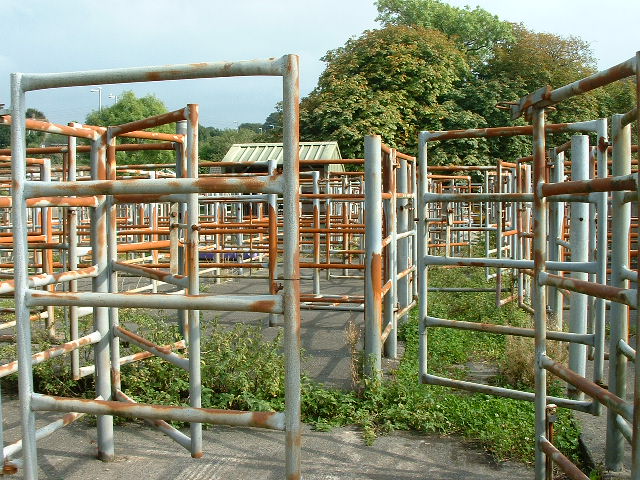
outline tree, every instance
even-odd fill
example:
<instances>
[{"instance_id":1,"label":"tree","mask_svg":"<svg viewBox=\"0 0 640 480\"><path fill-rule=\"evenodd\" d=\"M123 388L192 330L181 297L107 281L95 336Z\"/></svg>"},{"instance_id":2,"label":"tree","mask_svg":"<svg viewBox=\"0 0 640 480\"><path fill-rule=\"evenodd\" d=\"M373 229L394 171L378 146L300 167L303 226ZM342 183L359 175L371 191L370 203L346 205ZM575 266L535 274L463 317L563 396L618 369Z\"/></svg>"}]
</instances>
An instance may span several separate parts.
<instances>
[{"instance_id":1,"label":"tree","mask_svg":"<svg viewBox=\"0 0 640 480\"><path fill-rule=\"evenodd\" d=\"M264 128L262 123L241 123L238 128L238 130L242 129L249 130L253 131L258 134L262 133L263 129Z\"/></svg>"},{"instance_id":2,"label":"tree","mask_svg":"<svg viewBox=\"0 0 640 480\"><path fill-rule=\"evenodd\" d=\"M27 147L40 147L44 145L48 135L46 132L35 131L31 130L26 130L26 141ZM28 119L32 119L36 120L47 121L47 119L44 113L34 108L28 108L25 113L25 117Z\"/></svg>"},{"instance_id":3,"label":"tree","mask_svg":"<svg viewBox=\"0 0 640 480\"><path fill-rule=\"evenodd\" d=\"M26 144L27 148L34 147L41 147L45 142L49 135L45 132L26 130ZM10 125L0 125L0 148L8 148L11 143ZM47 121L46 117L44 113L34 108L28 108L25 113L25 118Z\"/></svg>"},{"instance_id":4,"label":"tree","mask_svg":"<svg viewBox=\"0 0 640 480\"><path fill-rule=\"evenodd\" d=\"M346 156L361 156L364 135L380 134L386 143L414 154L418 131L482 128L525 124L525 119L511 120L509 112L495 108L500 102L514 101L546 85L559 87L589 75L595 71L595 61L589 45L577 37L534 32L519 24L511 24L480 8L456 8L437 0L377 0L382 29L364 32L359 38L351 39L342 47L328 52L323 59L327 64L315 90L301 102L301 135L306 140L337 140ZM437 164L494 164L497 159L511 160L530 155L532 147L529 136L486 139L469 139L435 143L429 147L429 162ZM590 120L633 109L633 89L630 83L620 83L573 98L549 110L548 121L558 123ZM562 143L566 137L555 137L554 142Z\"/></svg>"},{"instance_id":5,"label":"tree","mask_svg":"<svg viewBox=\"0 0 640 480\"><path fill-rule=\"evenodd\" d=\"M149 95L139 98L131 91L125 91L119 98L118 102L112 106L101 110L91 112L86 119L86 124L101 126L113 126L139 120L168 112L163 102L154 95ZM175 163L174 153L167 151L133 151L131 152L117 152L117 163L122 164ZM158 132L171 133L175 132L175 127L171 125L165 125L149 130ZM118 139L118 143L149 143L145 141L125 137Z\"/></svg>"},{"instance_id":6,"label":"tree","mask_svg":"<svg viewBox=\"0 0 640 480\"><path fill-rule=\"evenodd\" d=\"M454 88L440 98L442 107L446 109L446 114L431 117L431 122L423 125L425 129L447 129L487 127L514 124L507 113L496 109L496 103L503 101L514 101L546 85L558 87L595 73L596 63L589 45L578 37L535 32L520 24L510 24L482 9L456 8L437 0L378 0L379 20L385 25L412 25L435 28L444 33L466 54L471 70ZM463 141L436 143L430 151L430 161L452 163L463 162L467 164L493 162L495 158L511 159L529 155L531 150L530 139L519 137L489 139L468 139ZM633 108L633 94L629 84L619 82L608 87L575 97L556 106L548 115L549 121L559 123L594 119ZM455 143L455 148L445 143Z\"/></svg>"},{"instance_id":7,"label":"tree","mask_svg":"<svg viewBox=\"0 0 640 480\"><path fill-rule=\"evenodd\" d=\"M262 125L262 134L255 140L262 142L279 143L283 141L283 123L282 102L278 102L275 106L275 111L269 114Z\"/></svg>"},{"instance_id":8,"label":"tree","mask_svg":"<svg viewBox=\"0 0 640 480\"><path fill-rule=\"evenodd\" d=\"M419 26L440 31L452 39L461 50L467 53L471 66L475 67L490 58L495 47L513 39L511 24L500 20L497 16L479 7L472 9L470 7L460 8L449 5L438 0L378 0L376 4L379 14L377 19L384 26L394 25Z\"/></svg>"},{"instance_id":9,"label":"tree","mask_svg":"<svg viewBox=\"0 0 640 480\"><path fill-rule=\"evenodd\" d=\"M200 153L201 160L220 161L232 145L238 143L250 143L255 142L260 135L253 130L249 129L239 128L238 130L232 129L221 130L219 135L212 136L203 144L201 144Z\"/></svg>"},{"instance_id":10,"label":"tree","mask_svg":"<svg viewBox=\"0 0 640 480\"><path fill-rule=\"evenodd\" d=\"M328 52L323 58L327 66L313 92L301 102L301 133L305 140L337 140L343 153L350 157L361 156L363 152L363 136L370 134L381 134L385 143L404 149L415 147L419 130L447 113L440 99L469 71L464 54L442 33L421 27L391 26L379 30L366 31L361 37L347 41L345 46Z\"/></svg>"},{"instance_id":11,"label":"tree","mask_svg":"<svg viewBox=\"0 0 640 480\"><path fill-rule=\"evenodd\" d=\"M11 141L10 126L5 124L0 124L0 148L9 148L11 144Z\"/></svg>"},{"instance_id":12,"label":"tree","mask_svg":"<svg viewBox=\"0 0 640 480\"><path fill-rule=\"evenodd\" d=\"M505 85L510 84L513 91L511 99L514 100L547 85L555 89L591 75L598 70L590 45L578 37L558 35L531 31L521 24L513 26L514 37L513 41L497 46L494 50L492 59L483 67L480 76L484 81L495 80ZM561 102L548 112L548 121L552 123L564 123L608 117L614 113L629 111L634 105L633 89L629 82L617 82L604 88L597 89ZM570 138L568 134L555 138L559 143Z\"/></svg>"}]
</instances>

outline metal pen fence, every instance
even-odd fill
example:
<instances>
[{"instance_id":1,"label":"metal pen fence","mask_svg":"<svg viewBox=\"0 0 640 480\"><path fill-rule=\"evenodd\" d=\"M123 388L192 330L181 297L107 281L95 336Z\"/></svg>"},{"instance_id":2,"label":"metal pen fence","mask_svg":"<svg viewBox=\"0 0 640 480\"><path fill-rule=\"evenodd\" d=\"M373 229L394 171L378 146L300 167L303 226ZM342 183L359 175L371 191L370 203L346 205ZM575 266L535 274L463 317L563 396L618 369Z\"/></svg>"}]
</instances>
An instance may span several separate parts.
<instances>
[{"instance_id":1,"label":"metal pen fence","mask_svg":"<svg viewBox=\"0 0 640 480\"><path fill-rule=\"evenodd\" d=\"M80 127L69 127L68 136L88 138L90 142L91 180L79 182L69 167L64 182L34 181L26 179L25 123L12 123L12 223L14 234L15 305L17 324L19 392L23 438L21 444L4 448L5 468L22 462L26 478L38 478L36 441L86 413L98 415L98 457L108 461L114 454L112 415L142 418L150 421L197 457L202 455L201 423L216 423L274 428L286 431L286 478L300 478L299 280L298 241L299 204L298 197L298 58L290 55L277 59L230 63L219 63L49 74L12 74L12 118L24 118L26 92L35 90L79 85L256 75L282 76L283 80L284 132L284 164L283 173L249 178L198 179L197 106L191 105L171 113L98 131ZM249 296L221 296L199 294L198 228L200 211L197 195L208 192L267 193L283 196L283 251L282 260L283 290L280 294ZM254 311L284 314L286 371L285 413L223 411L200 408L200 343L199 314L200 309ZM147 203L151 200L179 205L185 214L179 226L184 231L186 276L163 275L162 280L186 289L186 294L117 294L117 271L134 269L137 275L158 279L158 275L146 268L118 263L117 205ZM79 205L91 208L91 242L92 266L87 269L70 269L42 280L29 276L29 257L27 235L29 202L36 202L39 207L74 207ZM146 351L190 371L190 408L135 404L119 390L119 339L130 341ZM115 137L140 129L185 120L187 124L181 168L176 169L176 179L117 179ZM41 359L73 351L89 343L95 346L96 401L47 396L33 392L32 365ZM94 331L84 337L64 344L51 351L33 355L29 314L30 306L56 306L93 307ZM118 325L117 311L119 307L166 308L187 311L184 334L189 357L175 355ZM93 292L41 292L36 286L92 277ZM35 411L73 412L43 429L35 429ZM187 436L169 427L165 420L190 421L191 435ZM22 461L8 460L22 450ZM150 225L150 233L154 237L157 225Z\"/></svg>"},{"instance_id":2,"label":"metal pen fence","mask_svg":"<svg viewBox=\"0 0 640 480\"><path fill-rule=\"evenodd\" d=\"M416 302L415 260L416 256L415 225L413 221L416 196L416 178L415 159L383 144L379 136L366 136L365 141L365 243L365 337L364 341L365 371L368 375L379 377L382 369L382 350L389 359L397 356L397 346L398 322L404 321Z\"/></svg>"},{"instance_id":3,"label":"metal pen fence","mask_svg":"<svg viewBox=\"0 0 640 480\"><path fill-rule=\"evenodd\" d=\"M637 288L630 288L629 282L637 282L637 269L632 269L630 258L631 203L638 199L637 174L631 175L631 143L630 124L638 121L638 109L612 117L611 145L609 145L606 119L568 124L546 124L544 120L545 107L611 82L635 75L638 86L640 54L624 63L576 83L554 90L547 88L530 95L511 107L514 118L526 113L534 125L445 132L421 132L419 141L418 228L418 271L420 330L420 378L422 382L534 402L536 414L536 479L550 478L553 461L571 478L588 478L553 446L551 422L557 406L599 415L603 406L608 408L606 470L621 471L625 437L632 445L632 478L640 478L636 433L638 389L633 392L633 401L626 400L626 362L635 358L635 350L629 345L627 316L630 307L636 309L634 317L637 329ZM535 338L535 392L527 392L437 376L428 372L428 328L453 328ZM530 276L534 328L458 321L431 317L428 311L428 269L434 266L461 266L516 270L519 302L525 306L524 275ZM430 142L485 137L524 135L533 137L533 158L516 160L515 182L502 182L501 161L496 165L497 191L483 193L447 192L429 188L428 146ZM452 202L490 202L498 212L505 212L503 205L510 205L516 239L502 257L503 245L498 239L494 258L453 256L449 250L441 257L427 251L432 221L429 206L436 203L446 210ZM554 148L546 155L546 135L563 132L594 133L597 141L590 148L588 135L574 134L570 143ZM564 366L547 355L547 339L569 343L569 367ZM567 383L569 396L560 398L547 395L547 370ZM610 302L609 389L605 388L605 309ZM588 347L594 362L592 379L585 378ZM565 180L564 155L570 152L570 181ZM569 319L563 322L564 294L569 296ZM608 174L608 145L613 150L612 175ZM497 237L505 224L502 213L498 213ZM528 181L528 169L520 166L532 160L532 182ZM607 274L609 244L611 249L610 278ZM568 243L564 234L567 223L569 228ZM529 209L532 216L531 229L527 218ZM608 228L609 217L611 221L610 243ZM611 210L608 204L611 191Z\"/></svg>"},{"instance_id":4,"label":"metal pen fence","mask_svg":"<svg viewBox=\"0 0 640 480\"><path fill-rule=\"evenodd\" d=\"M3 448L5 470L24 465L26 478L37 478L36 442L86 413L98 415L98 457L108 461L114 454L112 414L145 419L197 457L202 455L202 423L245 425L286 430L286 478L300 478L300 308L364 311L366 372L379 377L383 358L398 356L397 327L418 302L420 329L420 378L421 382L535 402L536 480L549 477L552 460L572 478L586 478L553 446L552 419L557 406L597 415L607 406L607 470L621 470L625 439L632 444L632 478L640 479L637 432L638 374L631 403L627 397L627 363L637 355L629 340L631 317L638 332L638 216L631 213L638 200L637 160L632 159L631 125L638 122L638 109L612 117L610 137L606 119L565 124L545 124L544 109L573 96L633 75L640 94L640 54L618 66L556 90L545 87L511 106L514 119L525 113L533 125L421 133L417 160L383 144L379 136L365 137L365 159L299 161L297 56L257 61L49 74L12 74L12 116L0 116L12 129L11 161L11 179L3 177L0 186L13 196L0 196L0 215L12 214L11 231L0 232L0 247L13 243L13 257L2 256L0 293L14 293L18 359L0 367L0 377L18 372L23 440ZM81 85L249 75L283 76L284 160L281 170L276 159L251 164L252 172L222 171L199 174L200 168L232 166L198 161L198 105L108 129L74 124L63 126L35 120L11 122L25 115L25 94L33 90ZM271 326L284 317L286 369L285 414L201 409L199 310L256 311L269 314ZM428 328L452 328L535 338L536 382L534 393L437 376L428 371ZM434 267L478 267L495 280L496 306L515 300L535 317L533 328L442 319L428 315L429 291L483 291L457 287L429 287L428 270ZM137 404L121 390L120 365L151 356L159 357L189 372L190 407L175 407ZM533 137L533 156L486 166L429 166L427 152L432 141L517 136ZM73 378L96 375L96 400L53 397L33 392L32 365L70 352ZM176 309L184 339L172 345L156 345L119 324L120 307ZM31 322L45 317L48 334L55 336L56 307L69 308L70 339L46 351L32 353ZM200 293L200 278L250 278L265 279L267 294L219 296ZM176 165L116 165L116 151L173 150ZM324 295L319 285L323 269L327 279L363 279L364 295ZM67 146L25 149L25 128L68 136ZM547 355L547 339L569 344L567 368ZM565 397L548 396L546 371L568 383ZM66 415L42 429L35 429L35 411L61 411ZM322 172L317 167L331 163L364 165L364 172ZM149 280L149 284L122 292L118 278L128 275ZM27 159L26 155L63 153L63 165L52 169L47 159ZM573 133L571 141L547 150L547 135ZM77 319L84 313L93 313L94 327L81 337ZM95 350L94 365L80 365L79 350L90 345ZM120 353L120 339L138 346L143 352L123 358ZM176 134L156 134L143 129L176 122ZM189 437L170 426L165 420L190 421ZM154 140L154 144L115 144L118 137ZM606 373L605 329L609 305L609 369ZM76 154L90 153L90 167L77 166ZM484 257L473 257L473 245L484 241ZM79 291L78 280L92 281L91 292ZM302 292L300 279L312 280L310 292ZM8 168L8 158L0 157L0 174ZM587 379L587 359L593 359L593 374ZM77 145L76 138L86 139L90 145ZM517 291L510 291L511 271ZM249 167L234 161L233 168Z\"/></svg>"}]
</instances>

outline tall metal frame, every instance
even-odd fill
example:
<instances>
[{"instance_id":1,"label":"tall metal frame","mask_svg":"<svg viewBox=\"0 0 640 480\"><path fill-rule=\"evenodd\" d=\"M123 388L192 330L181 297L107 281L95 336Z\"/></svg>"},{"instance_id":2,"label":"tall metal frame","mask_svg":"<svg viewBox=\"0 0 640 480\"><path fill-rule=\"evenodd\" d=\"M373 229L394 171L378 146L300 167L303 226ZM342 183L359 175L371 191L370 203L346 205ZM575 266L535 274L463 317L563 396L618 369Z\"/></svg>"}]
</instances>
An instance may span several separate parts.
<instances>
[{"instance_id":1,"label":"tall metal frame","mask_svg":"<svg viewBox=\"0 0 640 480\"><path fill-rule=\"evenodd\" d=\"M388 359L397 357L397 340L398 324L406 319L408 313L417 303L414 290L416 286L415 275L416 270L414 246L416 242L410 242L416 234L414 222L408 222L415 203L415 158L405 155L382 143L380 136L366 136L365 141L365 216L365 337L364 341L365 363L365 373L379 378L382 368L382 350Z\"/></svg>"},{"instance_id":2,"label":"tall metal frame","mask_svg":"<svg viewBox=\"0 0 640 480\"><path fill-rule=\"evenodd\" d=\"M610 69L556 90L546 87L522 99L511 107L514 119L525 113L532 121L532 126L445 132L422 132L419 140L418 233L418 269L420 308L420 378L423 382L531 401L535 404L536 456L535 479L542 480L548 477L553 461L571 478L587 479L585 475L553 446L549 433L549 403L598 415L602 405L608 408L606 469L616 471L622 468L623 442L625 437L632 445L632 478L640 479L640 452L637 434L639 388L634 389L634 402L626 401L626 361L635 358L635 351L627 342L626 318L629 306L638 308L638 289L629 288L629 280L637 281L639 272L631 270L628 254L630 219L629 202L638 201L638 174L630 175L631 156L630 123L638 121L638 107L623 115L615 115L612 123L613 176L608 178L606 121L599 121L568 125L546 125L544 119L545 108L575 95L633 75L640 95L640 52L635 57ZM532 270L534 329L529 329L454 321L429 317L427 309L427 273L429 265L463 265ZM514 135L533 135L532 193L500 194L434 194L427 191L427 145L429 141L457 138ZM437 257L426 254L429 231L425 203L436 201L532 202L533 260ZM439 377L429 374L427 368L427 329L430 325L535 337L535 393L530 393ZM591 178L588 172L589 150L587 136L575 135L571 143L573 172L571 181L563 181L564 167L556 155L552 155L556 170L552 182L547 181L546 134L563 131L595 131L598 135L597 154L598 178ZM547 287L573 292L570 332L547 331ZM552 237L548 238L549 206L555 202L571 202L571 262L561 261L556 252L558 242L563 242L557 221L559 208L554 209ZM602 388L604 355L604 309L606 301L612 302L609 379L609 389ZM547 339L571 342L570 370L547 355L546 344ZM573 398L557 398L547 395L546 371L567 382ZM607 284L607 192L612 192L612 268L611 285ZM595 364L593 382L584 377L587 344L594 347ZM596 318L593 332L586 331L586 296L592 297ZM598 254L590 257L581 247L585 244L596 247ZM549 272L573 272L571 278ZM585 227L595 225L598 231L587 232ZM636 326L640 328L640 317L634 313ZM553 251L552 260L547 259L549 248ZM555 301L552 308L562 309ZM591 400L582 400L583 393ZM636 374L640 369L636 361ZM636 387L640 386L636 375Z\"/></svg>"},{"instance_id":3,"label":"tall metal frame","mask_svg":"<svg viewBox=\"0 0 640 480\"><path fill-rule=\"evenodd\" d=\"M112 415L158 420L191 421L191 437L187 440L174 434L174 439L189 449L194 457L202 456L201 423L257 426L286 430L286 478L300 478L300 320L299 297L300 288L298 234L300 211L299 205L298 122L299 82L298 56L288 55L277 59L177 65L49 74L11 74L12 118L25 119L25 94L35 90L86 85L256 75L282 76L283 80L284 160L283 173L242 179L198 179L197 105L173 112L159 121L187 120L187 149L186 178L115 181L115 138L118 127L95 136L91 148L92 182L33 182L26 180L25 123L19 120L12 123L12 217L15 236L15 292L23 462L26 479L37 479L37 441L44 433L35 431L35 411L54 411L96 414L98 418L98 457L109 461L114 455ZM268 193L282 195L284 253L282 261L283 289L281 294L253 296L227 296L203 295L198 293L198 194L202 192ZM283 314L285 331L286 413L226 411L200 408L200 386L199 315L196 309L254 311ZM188 279L188 295L144 294L117 294L114 287L116 253L113 249L115 236L114 200L124 194L129 202L145 202L151 193L156 200L186 204L186 216L188 245L186 255ZM177 357L165 358L191 371L190 407L172 407L129 403L119 390L117 351L118 336L133 339L117 325L117 307L162 307L188 311L189 358ZM39 197L41 203L72 207L78 201L71 196L88 198L92 204L92 232L95 273L92 293L40 292L28 278L27 200ZM83 400L42 395L33 391L31 329L28 307L36 305L94 306L95 331L91 335L95 350L96 400ZM138 125L128 124L119 130L136 129ZM64 416L52 431L67 423ZM70 345L64 351L76 350L81 345ZM66 275L77 279L77 270Z\"/></svg>"}]
</instances>

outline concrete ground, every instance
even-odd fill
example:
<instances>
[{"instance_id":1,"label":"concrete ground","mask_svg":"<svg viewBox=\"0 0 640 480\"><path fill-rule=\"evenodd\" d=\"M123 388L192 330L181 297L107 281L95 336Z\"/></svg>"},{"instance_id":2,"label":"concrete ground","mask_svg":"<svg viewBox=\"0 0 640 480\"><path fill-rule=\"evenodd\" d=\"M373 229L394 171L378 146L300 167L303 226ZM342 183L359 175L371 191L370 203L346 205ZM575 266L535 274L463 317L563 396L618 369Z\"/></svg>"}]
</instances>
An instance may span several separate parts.
<instances>
[{"instance_id":1,"label":"concrete ground","mask_svg":"<svg viewBox=\"0 0 640 480\"><path fill-rule=\"evenodd\" d=\"M282 479L284 475L284 436L282 432L248 428L214 427L204 431L205 456L200 459L192 459L187 452L156 430L136 423L117 426L115 431L116 457L115 462L105 463L95 460L95 429L86 422L71 425L39 443L38 460L41 479L56 480L111 480L115 479L148 480L166 480L178 478L185 480L207 480ZM327 433L305 430L303 435L302 460L303 478L310 480L349 479L368 479L385 480L430 478L447 480L480 479L512 479L531 478L530 470L520 464L508 463L496 464L484 453L456 439L425 436L403 433L380 437L373 446L365 446L359 432L351 428L340 428ZM22 472L8 478L23 479Z\"/></svg>"},{"instance_id":2,"label":"concrete ground","mask_svg":"<svg viewBox=\"0 0 640 480\"><path fill-rule=\"evenodd\" d=\"M284 478L284 434L280 432L248 428L212 427L204 432L204 458L194 460L179 446L156 430L137 422L115 426L116 462L103 463L95 459L96 431L90 420L83 419L39 442L38 461L41 479L97 479L167 480L177 478L188 480L223 479L227 480ZM533 478L532 469L521 464L507 463L496 464L489 455L458 438L431 436L400 432L378 438L372 446L365 446L360 432L352 428L342 428L327 432L315 432L306 428L303 437L302 470L304 479L370 479L381 480L404 479L520 479ZM346 389L351 385L350 350L346 343L345 326L349 318L362 327L362 313L302 310L303 369L312 378ZM206 291L216 294L265 293L266 280L248 280L207 286ZM5 434L7 443L20 437L17 398L4 395ZM264 326L266 337L274 336L278 327L266 327L266 314L242 313L226 313L219 316L222 324L241 322ZM362 280L334 279L330 281L323 280L323 294L362 294ZM309 284L304 282L303 291L310 292ZM22 472L9 478L23 478ZM47 414L48 419L58 418L53 414Z\"/></svg>"},{"instance_id":3,"label":"concrete ground","mask_svg":"<svg viewBox=\"0 0 640 480\"><path fill-rule=\"evenodd\" d=\"M586 413L578 412L574 412L581 428L581 441L585 449L591 463L598 468L604 469L605 461L606 441L607 409L603 407L601 416L594 416ZM631 466L631 448L629 443L625 441L624 464L624 471L609 476L612 478L628 478ZM634 372L634 366L632 362L629 362L627 368L627 393L626 400L633 404ZM587 362L587 378L593 378L593 362ZM608 361L605 359L604 371L608 373ZM636 343L634 337L631 341L631 346L635 349ZM605 377L605 383L609 379Z\"/></svg>"}]
</instances>

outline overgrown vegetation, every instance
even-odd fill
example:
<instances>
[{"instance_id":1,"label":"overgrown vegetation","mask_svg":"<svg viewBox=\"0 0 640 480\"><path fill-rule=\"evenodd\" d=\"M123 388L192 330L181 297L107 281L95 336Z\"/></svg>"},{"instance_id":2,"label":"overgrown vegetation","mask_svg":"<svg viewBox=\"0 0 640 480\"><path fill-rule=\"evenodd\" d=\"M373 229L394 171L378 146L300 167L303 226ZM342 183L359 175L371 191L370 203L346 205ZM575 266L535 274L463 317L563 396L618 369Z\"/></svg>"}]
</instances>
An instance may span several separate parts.
<instances>
[{"instance_id":1,"label":"overgrown vegetation","mask_svg":"<svg viewBox=\"0 0 640 480\"><path fill-rule=\"evenodd\" d=\"M418 384L418 337L417 316L415 310L399 333L405 344L405 353L396 371L380 382L362 378L356 389L350 391L327 387L307 378L303 378L302 401L303 420L318 430L347 425L356 425L362 429L365 441L372 443L376 436L396 430L407 430L440 435L459 435L485 449L499 460L512 459L531 462L534 454L534 409L531 403L479 394L471 394L442 387ZM284 410L284 360L281 351L281 336L267 342L258 327L242 325L227 328L214 322L205 322L202 349L203 407L248 410ZM500 366L503 373L496 376L493 383L502 386L530 389L531 350L505 336L432 327L429 331L429 373L463 379L467 377L467 363L483 362ZM123 390L138 402L188 405L188 374L156 357L122 367ZM530 316L512 304L497 309L493 293L434 293L430 295L429 312L434 316L459 320L529 326ZM76 383L70 379L68 360L60 358L35 367L38 391L59 395L92 395L91 379ZM156 343L169 344L179 339L178 326L149 315L122 309L121 324L141 332ZM491 286L480 269L450 269L430 272L430 286ZM556 445L568 456L578 459L578 432L568 411L560 409L556 426ZM354 324L345 331L351 344L357 341L358 328ZM123 343L123 355L138 350ZM560 385L551 384L554 395L561 393Z\"/></svg>"}]
</instances>

